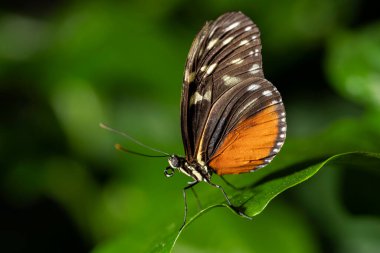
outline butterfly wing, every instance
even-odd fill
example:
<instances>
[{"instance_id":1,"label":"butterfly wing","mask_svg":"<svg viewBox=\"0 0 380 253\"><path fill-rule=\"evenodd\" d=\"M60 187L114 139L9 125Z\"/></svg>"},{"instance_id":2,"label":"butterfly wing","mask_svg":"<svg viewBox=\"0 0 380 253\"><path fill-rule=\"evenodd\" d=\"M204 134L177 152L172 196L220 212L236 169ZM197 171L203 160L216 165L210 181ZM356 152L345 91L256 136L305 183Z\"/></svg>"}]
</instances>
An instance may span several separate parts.
<instances>
[{"instance_id":1,"label":"butterfly wing","mask_svg":"<svg viewBox=\"0 0 380 253\"><path fill-rule=\"evenodd\" d=\"M209 116L218 118L213 131L210 131L210 137L204 135L204 139L213 145L209 145L207 152L210 156L206 163L220 175L227 174L235 174L253 171L268 164L279 151L284 143L286 132L285 110L279 93L275 87L268 81L264 79L258 79L248 78L236 91L236 95L232 98L226 94L225 100L228 101L228 106L223 106L224 100L220 100L220 107L224 113L216 112L220 110L215 108L215 114Z\"/></svg>"},{"instance_id":2,"label":"butterfly wing","mask_svg":"<svg viewBox=\"0 0 380 253\"><path fill-rule=\"evenodd\" d=\"M198 34L192 44L186 64L182 91L181 112L181 120L182 134L186 155L186 159L190 162L197 162L201 164L209 164L217 173L222 174L246 172L247 168L251 170L266 163L279 150L280 136L284 136L284 131L279 131L285 127L284 116L284 110L280 95L274 86L264 78L262 67L260 34L258 28L250 19L240 12L222 14L216 21L207 23ZM262 135L258 131L267 130L273 128L270 136L261 140L256 139ZM238 153L244 155L239 157Z\"/></svg>"}]
</instances>

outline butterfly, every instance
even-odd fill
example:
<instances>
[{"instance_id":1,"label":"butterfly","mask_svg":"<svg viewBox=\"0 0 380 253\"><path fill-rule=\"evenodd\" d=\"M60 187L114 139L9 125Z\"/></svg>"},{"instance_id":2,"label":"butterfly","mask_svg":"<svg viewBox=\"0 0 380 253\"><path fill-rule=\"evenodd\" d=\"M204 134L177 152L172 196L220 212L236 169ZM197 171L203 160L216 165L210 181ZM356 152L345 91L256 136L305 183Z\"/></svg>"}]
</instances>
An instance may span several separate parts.
<instances>
[{"instance_id":1,"label":"butterfly","mask_svg":"<svg viewBox=\"0 0 380 253\"><path fill-rule=\"evenodd\" d=\"M286 126L285 111L281 96L275 86L265 79L262 64L260 32L252 20L240 12L230 12L222 15L215 20L207 22L196 36L191 46L187 59L184 74L181 98L181 126L182 138L185 151L185 157L171 155L168 159L169 165L164 172L169 177L177 170L193 179L183 190L183 194L185 202L185 210L184 225L187 214L186 191L202 181L221 190L230 206L232 206L230 201L222 186L216 184L211 181L212 174L225 175L253 172L271 162L283 145L286 137Z\"/></svg>"},{"instance_id":2,"label":"butterfly","mask_svg":"<svg viewBox=\"0 0 380 253\"><path fill-rule=\"evenodd\" d=\"M101 127L120 134L139 145L156 152L161 152L163 156L146 155L124 148L116 143L116 148L125 152L150 157L168 157L169 166L163 171L167 177L172 176L176 170L194 179L183 189L185 206L184 221L181 228L186 224L187 214L187 201L186 192L200 182L204 182L221 190L228 204L242 216L250 218L233 206L222 186L216 184L211 181L212 174L218 174L223 180L223 175L253 172L265 166L272 161L283 145L286 137L286 124L285 111L281 96L277 89L264 76L262 64L260 32L257 26L246 16L240 12L230 12L222 15L215 20L207 22L195 38L191 46L186 62L183 81L181 99L181 130L185 153L185 157L169 154L148 146L126 134L113 129L101 123Z\"/></svg>"}]
</instances>

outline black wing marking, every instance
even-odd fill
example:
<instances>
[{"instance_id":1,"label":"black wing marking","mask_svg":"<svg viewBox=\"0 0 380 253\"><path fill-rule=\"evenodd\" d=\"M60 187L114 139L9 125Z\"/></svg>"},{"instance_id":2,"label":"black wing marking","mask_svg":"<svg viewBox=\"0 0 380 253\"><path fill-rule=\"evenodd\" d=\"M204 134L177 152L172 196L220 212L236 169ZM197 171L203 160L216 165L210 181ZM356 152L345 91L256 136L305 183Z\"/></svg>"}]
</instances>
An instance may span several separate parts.
<instances>
[{"instance_id":1,"label":"black wing marking","mask_svg":"<svg viewBox=\"0 0 380 253\"><path fill-rule=\"evenodd\" d=\"M258 81L266 81L269 90L275 88L265 80L262 69L261 46L259 29L250 19L240 12L222 14L216 21L206 23L193 42L188 57L185 70L182 93L181 110L181 120L182 134L186 155L188 161L196 160L201 163L206 161L215 149L219 142L230 129L246 115L254 113L257 109L249 109L251 101L249 96L245 97L242 92L249 93L243 90ZM245 107L248 111L244 113L238 110ZM271 100L280 100L275 96ZM263 95L263 99L268 97ZM229 117L228 121L224 120Z\"/></svg>"}]
</instances>

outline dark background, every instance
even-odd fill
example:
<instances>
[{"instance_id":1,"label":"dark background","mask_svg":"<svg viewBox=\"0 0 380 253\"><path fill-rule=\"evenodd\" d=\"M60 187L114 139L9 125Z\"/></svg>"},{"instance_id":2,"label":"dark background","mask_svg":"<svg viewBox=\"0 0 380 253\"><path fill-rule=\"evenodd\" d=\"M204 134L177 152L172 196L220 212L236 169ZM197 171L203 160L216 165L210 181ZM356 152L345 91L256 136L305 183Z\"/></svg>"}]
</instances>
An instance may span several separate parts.
<instances>
[{"instance_id":1,"label":"dark background","mask_svg":"<svg viewBox=\"0 0 380 253\"><path fill-rule=\"evenodd\" d=\"M17 1L0 2L0 252L136 252L140 249L149 249L149 243L161 233L163 227L181 223L183 212L182 188L188 179L178 174L168 181L163 175L167 160L137 157L115 151L112 144L119 143L143 153L150 152L98 127L99 122L104 122L166 152L183 155L179 123L179 104L184 63L193 38L204 23L228 11L241 10L258 25L262 33L264 73L281 92L288 116L288 139L282 151L274 162L280 167L348 151L380 151L380 27L378 9L374 1L345 0L227 1L152 1ZM183 235L174 249L178 252L380 252L380 206L378 202L380 176L377 169L365 170L357 166L326 169L310 181L281 195L263 213L250 223L223 209L216 209L196 221ZM240 183L271 172L272 166L256 173L229 177L232 181ZM206 186L198 186L201 200L220 196ZM190 203L190 209L196 210L194 203Z\"/></svg>"}]
</instances>

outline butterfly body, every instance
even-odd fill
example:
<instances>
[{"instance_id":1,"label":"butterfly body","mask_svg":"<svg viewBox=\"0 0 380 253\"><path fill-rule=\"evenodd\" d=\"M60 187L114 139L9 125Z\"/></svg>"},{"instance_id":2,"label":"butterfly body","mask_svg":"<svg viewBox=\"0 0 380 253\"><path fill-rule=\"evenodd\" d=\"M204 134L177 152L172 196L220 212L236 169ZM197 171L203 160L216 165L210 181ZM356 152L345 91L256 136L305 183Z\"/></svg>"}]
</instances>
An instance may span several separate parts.
<instances>
[{"instance_id":1,"label":"butterfly body","mask_svg":"<svg viewBox=\"0 0 380 253\"><path fill-rule=\"evenodd\" d=\"M197 162L189 163L185 158L174 155L171 155L168 160L170 167L174 169L177 169L182 173L192 178L196 181L199 182L203 181L208 182L210 182L211 177L212 173L208 167L204 165L202 165Z\"/></svg>"}]
</instances>

